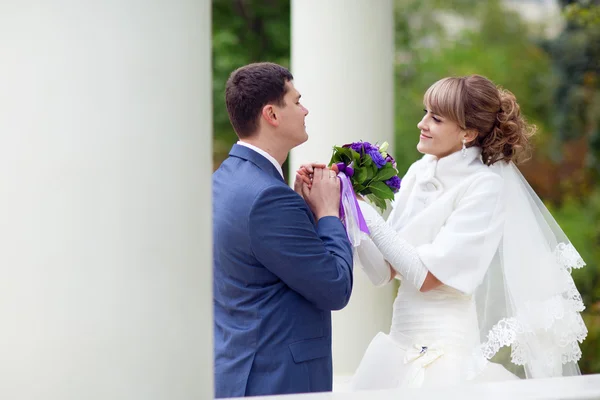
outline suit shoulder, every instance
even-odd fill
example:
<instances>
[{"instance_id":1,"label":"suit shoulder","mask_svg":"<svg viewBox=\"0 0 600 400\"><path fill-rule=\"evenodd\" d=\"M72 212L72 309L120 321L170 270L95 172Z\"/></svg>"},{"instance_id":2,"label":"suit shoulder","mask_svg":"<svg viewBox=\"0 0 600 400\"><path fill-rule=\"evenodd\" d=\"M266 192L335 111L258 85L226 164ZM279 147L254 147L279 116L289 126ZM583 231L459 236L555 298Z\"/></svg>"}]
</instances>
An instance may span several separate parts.
<instances>
[{"instance_id":1,"label":"suit shoulder","mask_svg":"<svg viewBox=\"0 0 600 400\"><path fill-rule=\"evenodd\" d=\"M269 187L278 185L287 186L282 182L267 174L252 162L234 157L228 157L213 174L212 179L213 183L213 187L227 187L230 194L242 194L246 197L258 194Z\"/></svg>"},{"instance_id":2,"label":"suit shoulder","mask_svg":"<svg viewBox=\"0 0 600 400\"><path fill-rule=\"evenodd\" d=\"M274 210L279 209L284 209L289 206L296 207L302 207L306 205L301 196L297 194L294 190L285 184L272 183L264 186L256 194L254 198L254 204L257 205L262 202L266 202L273 203Z\"/></svg>"}]
</instances>

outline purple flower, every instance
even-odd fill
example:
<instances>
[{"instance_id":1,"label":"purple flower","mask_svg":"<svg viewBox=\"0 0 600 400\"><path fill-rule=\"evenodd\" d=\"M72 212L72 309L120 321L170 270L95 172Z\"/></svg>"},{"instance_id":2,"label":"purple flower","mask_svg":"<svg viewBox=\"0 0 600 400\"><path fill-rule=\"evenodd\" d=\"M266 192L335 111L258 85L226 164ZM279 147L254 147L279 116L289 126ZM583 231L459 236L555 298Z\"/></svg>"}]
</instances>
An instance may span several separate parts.
<instances>
[{"instance_id":1,"label":"purple flower","mask_svg":"<svg viewBox=\"0 0 600 400\"><path fill-rule=\"evenodd\" d=\"M367 154L371 157L373 161L376 165L378 169L379 169L386 165L387 162L376 147L372 147L371 149L367 151Z\"/></svg>"},{"instance_id":2,"label":"purple flower","mask_svg":"<svg viewBox=\"0 0 600 400\"><path fill-rule=\"evenodd\" d=\"M350 146L350 148L360 154L362 152L363 148L363 144L361 143L352 143Z\"/></svg>"},{"instance_id":3,"label":"purple flower","mask_svg":"<svg viewBox=\"0 0 600 400\"><path fill-rule=\"evenodd\" d=\"M388 154L386 158L385 157L386 162L391 162L393 167L396 168L397 168L397 165L395 160L392 156Z\"/></svg>"},{"instance_id":4,"label":"purple flower","mask_svg":"<svg viewBox=\"0 0 600 400\"><path fill-rule=\"evenodd\" d=\"M393 177L386 181L385 182L386 185L391 188L394 193L395 193L400 189L401 181L399 177L397 176L393 176Z\"/></svg>"},{"instance_id":5,"label":"purple flower","mask_svg":"<svg viewBox=\"0 0 600 400\"><path fill-rule=\"evenodd\" d=\"M368 142L364 142L360 141L362 142L355 142L341 146L345 148L350 148L356 152L362 155L364 150L365 153L368 153L371 149L375 148L373 145Z\"/></svg>"}]
</instances>

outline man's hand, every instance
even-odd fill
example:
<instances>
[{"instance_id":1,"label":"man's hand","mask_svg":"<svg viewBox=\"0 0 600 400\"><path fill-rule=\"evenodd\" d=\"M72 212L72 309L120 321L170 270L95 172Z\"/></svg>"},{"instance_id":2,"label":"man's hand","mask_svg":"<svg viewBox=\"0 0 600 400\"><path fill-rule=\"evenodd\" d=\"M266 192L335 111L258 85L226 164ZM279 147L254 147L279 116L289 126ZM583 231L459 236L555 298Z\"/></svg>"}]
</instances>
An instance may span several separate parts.
<instances>
[{"instance_id":1,"label":"man's hand","mask_svg":"<svg viewBox=\"0 0 600 400\"><path fill-rule=\"evenodd\" d=\"M304 197L302 190L302 184L305 182L310 190L312 187L312 180L315 168L323 169L326 167L325 164L315 163L310 164L304 164L296 171L296 175L294 185L294 190L303 197Z\"/></svg>"},{"instance_id":2,"label":"man's hand","mask_svg":"<svg viewBox=\"0 0 600 400\"><path fill-rule=\"evenodd\" d=\"M335 171L319 168L314 168L313 173L312 184L311 188L304 180L302 183L302 190L303 196L317 219L327 216L334 216L339 218L340 190L340 182Z\"/></svg>"}]
</instances>

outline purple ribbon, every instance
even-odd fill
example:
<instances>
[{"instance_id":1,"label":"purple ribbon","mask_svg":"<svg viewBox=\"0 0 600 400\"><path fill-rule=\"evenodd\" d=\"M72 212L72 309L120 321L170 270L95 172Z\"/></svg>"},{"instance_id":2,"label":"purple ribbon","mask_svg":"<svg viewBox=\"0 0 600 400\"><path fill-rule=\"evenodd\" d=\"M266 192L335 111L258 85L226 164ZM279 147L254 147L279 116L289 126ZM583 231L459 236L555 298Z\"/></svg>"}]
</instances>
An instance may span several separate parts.
<instances>
[{"instance_id":1,"label":"purple ribbon","mask_svg":"<svg viewBox=\"0 0 600 400\"><path fill-rule=\"evenodd\" d=\"M339 172L344 172L348 177L352 177L354 174L354 168L352 167L353 163L352 161L349 165L347 165L342 162L336 164L337 167Z\"/></svg>"},{"instance_id":2,"label":"purple ribbon","mask_svg":"<svg viewBox=\"0 0 600 400\"><path fill-rule=\"evenodd\" d=\"M368 236L370 233L363 215L361 211L349 177L343 172L341 172L337 175L340 179L341 191L340 206L340 218L344 223L347 227L346 220L346 214L344 210L344 204L343 199L345 198L349 200L350 206L354 208L356 212L354 214L356 215L357 221L360 231L366 233Z\"/></svg>"}]
</instances>

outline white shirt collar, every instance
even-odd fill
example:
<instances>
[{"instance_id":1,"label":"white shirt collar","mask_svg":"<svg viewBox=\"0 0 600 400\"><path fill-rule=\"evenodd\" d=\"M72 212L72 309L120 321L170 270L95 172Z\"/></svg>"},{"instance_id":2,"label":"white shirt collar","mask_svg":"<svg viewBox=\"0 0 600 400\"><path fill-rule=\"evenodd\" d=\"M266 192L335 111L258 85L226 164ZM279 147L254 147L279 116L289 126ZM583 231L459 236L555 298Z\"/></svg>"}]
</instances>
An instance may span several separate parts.
<instances>
[{"instance_id":1,"label":"white shirt collar","mask_svg":"<svg viewBox=\"0 0 600 400\"><path fill-rule=\"evenodd\" d=\"M277 160L268 153L261 149L251 144L244 142L240 140L236 144L241 145L251 149L263 156L273 164L284 180L285 180L282 169L281 165L279 164Z\"/></svg>"}]
</instances>

